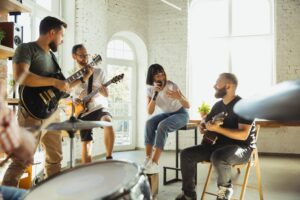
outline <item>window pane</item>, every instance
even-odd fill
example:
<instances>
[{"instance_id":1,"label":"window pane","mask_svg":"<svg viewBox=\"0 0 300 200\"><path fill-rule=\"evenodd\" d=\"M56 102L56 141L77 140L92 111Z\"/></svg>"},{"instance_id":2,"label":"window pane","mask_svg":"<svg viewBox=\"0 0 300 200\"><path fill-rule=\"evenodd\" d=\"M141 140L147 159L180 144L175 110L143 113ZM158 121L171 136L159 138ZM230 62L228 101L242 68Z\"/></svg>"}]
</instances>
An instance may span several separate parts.
<instances>
[{"instance_id":1,"label":"window pane","mask_svg":"<svg viewBox=\"0 0 300 200\"><path fill-rule=\"evenodd\" d=\"M214 91L213 87L217 78L220 73L228 71L229 57L229 52L228 41L224 39L212 39L210 40L204 40L198 44L191 45L190 65L191 67L190 75L191 79L190 84L191 89L190 96L191 106L192 104L191 113L192 117L198 117L197 108L203 100L211 105L217 100L214 97Z\"/></svg>"},{"instance_id":2,"label":"window pane","mask_svg":"<svg viewBox=\"0 0 300 200\"><path fill-rule=\"evenodd\" d=\"M110 79L117 75L124 73L124 77L120 84L114 85L109 85L109 109L114 119L118 119L122 118L125 120L116 120L116 126L113 127L116 129L116 144L120 144L124 145L126 144L130 144L131 138L132 128L132 124L131 119L133 114L132 109L132 101L133 97L131 88L133 83L132 82L132 67L128 66L108 65L107 70L107 75L108 79Z\"/></svg>"},{"instance_id":3,"label":"window pane","mask_svg":"<svg viewBox=\"0 0 300 200\"><path fill-rule=\"evenodd\" d=\"M52 5L51 0L36 0L37 4L38 4L46 9L50 11L52 10Z\"/></svg>"},{"instance_id":4,"label":"window pane","mask_svg":"<svg viewBox=\"0 0 300 200\"><path fill-rule=\"evenodd\" d=\"M132 142L130 141L132 130L132 120L113 120L113 125L116 136L115 145L128 145Z\"/></svg>"},{"instance_id":5,"label":"window pane","mask_svg":"<svg viewBox=\"0 0 300 200\"><path fill-rule=\"evenodd\" d=\"M128 44L122 40L114 40L110 42L109 41L107 52L107 57L111 58L124 59L128 60L132 60L134 59L134 55L132 50Z\"/></svg>"},{"instance_id":6,"label":"window pane","mask_svg":"<svg viewBox=\"0 0 300 200\"><path fill-rule=\"evenodd\" d=\"M273 40L269 37L251 37L247 38L237 38L233 39L232 44L232 67L233 73L235 73L239 81L238 94L243 97L247 97L252 95L260 91L266 90L267 88L271 86L272 82L272 45Z\"/></svg>"},{"instance_id":7,"label":"window pane","mask_svg":"<svg viewBox=\"0 0 300 200\"><path fill-rule=\"evenodd\" d=\"M192 23L191 30L191 34L192 34L199 37L200 36L210 36L208 37L217 36L223 36L228 35L228 0L203 0L199 1L194 1L194 2L191 6L190 19L190 23Z\"/></svg>"},{"instance_id":8,"label":"window pane","mask_svg":"<svg viewBox=\"0 0 300 200\"><path fill-rule=\"evenodd\" d=\"M271 13L270 4L269 0L232 0L232 35L243 35L262 34L266 34L271 33Z\"/></svg>"}]
</instances>

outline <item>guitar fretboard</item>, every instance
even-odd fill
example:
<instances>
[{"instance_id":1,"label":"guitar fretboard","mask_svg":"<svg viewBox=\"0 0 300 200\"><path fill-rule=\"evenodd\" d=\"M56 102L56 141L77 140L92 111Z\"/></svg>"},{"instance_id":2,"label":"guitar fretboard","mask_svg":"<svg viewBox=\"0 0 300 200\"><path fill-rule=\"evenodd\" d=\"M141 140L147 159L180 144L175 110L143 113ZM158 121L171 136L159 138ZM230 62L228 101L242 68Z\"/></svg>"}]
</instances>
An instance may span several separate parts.
<instances>
[{"instance_id":1,"label":"guitar fretboard","mask_svg":"<svg viewBox=\"0 0 300 200\"><path fill-rule=\"evenodd\" d=\"M67 82L70 83L71 83L83 77L85 74L88 68L88 67L92 67L96 65L96 62L93 61L86 66L82 68L66 79Z\"/></svg>"},{"instance_id":2,"label":"guitar fretboard","mask_svg":"<svg viewBox=\"0 0 300 200\"><path fill-rule=\"evenodd\" d=\"M93 96L97 94L102 86L100 87L95 90L94 90L85 97L84 97L82 101L85 103L89 101ZM102 85L106 87L108 86L113 82L111 80L107 82Z\"/></svg>"}]
</instances>

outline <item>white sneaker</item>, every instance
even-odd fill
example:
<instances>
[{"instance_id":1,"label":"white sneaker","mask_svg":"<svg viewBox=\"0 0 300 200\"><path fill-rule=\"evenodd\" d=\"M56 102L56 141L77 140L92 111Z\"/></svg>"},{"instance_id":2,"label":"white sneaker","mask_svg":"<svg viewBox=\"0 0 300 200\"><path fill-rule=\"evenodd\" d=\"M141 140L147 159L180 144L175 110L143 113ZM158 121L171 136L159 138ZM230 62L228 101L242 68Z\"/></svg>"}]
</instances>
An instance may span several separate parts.
<instances>
[{"instance_id":1,"label":"white sneaker","mask_svg":"<svg viewBox=\"0 0 300 200\"><path fill-rule=\"evenodd\" d=\"M143 168L147 168L146 167L151 160L149 157L146 157L142 165Z\"/></svg>"},{"instance_id":2,"label":"white sneaker","mask_svg":"<svg viewBox=\"0 0 300 200\"><path fill-rule=\"evenodd\" d=\"M154 163L156 162L149 161L147 165L145 167L144 173L147 174L155 174L159 173L159 168L158 164Z\"/></svg>"},{"instance_id":3,"label":"white sneaker","mask_svg":"<svg viewBox=\"0 0 300 200\"><path fill-rule=\"evenodd\" d=\"M217 196L217 200L230 200L233 194L233 188L231 187L227 187L219 186L219 188Z\"/></svg>"}]
</instances>

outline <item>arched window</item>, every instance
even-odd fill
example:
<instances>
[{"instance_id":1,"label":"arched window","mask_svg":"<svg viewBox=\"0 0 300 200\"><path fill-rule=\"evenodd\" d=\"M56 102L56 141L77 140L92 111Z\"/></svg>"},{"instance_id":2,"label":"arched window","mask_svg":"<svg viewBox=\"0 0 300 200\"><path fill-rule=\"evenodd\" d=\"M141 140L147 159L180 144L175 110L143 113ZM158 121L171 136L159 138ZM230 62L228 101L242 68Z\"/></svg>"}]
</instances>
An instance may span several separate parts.
<instances>
[{"instance_id":1,"label":"arched window","mask_svg":"<svg viewBox=\"0 0 300 200\"><path fill-rule=\"evenodd\" d=\"M135 109L136 101L136 81L135 77L136 69L136 59L135 53L130 45L127 41L122 38L114 38L108 43L107 52L107 75L108 79L117 75L124 73L124 79L117 85L109 86L109 108L113 117L114 124L114 128L116 135L115 145L118 146L117 148L125 149L134 148L133 137L135 130L135 119L136 113Z\"/></svg>"},{"instance_id":2,"label":"arched window","mask_svg":"<svg viewBox=\"0 0 300 200\"><path fill-rule=\"evenodd\" d=\"M195 116L197 108L203 100L212 104L215 100L213 86L219 74L223 72L231 72L235 74L239 80L239 84L237 93L244 98L266 89L273 84L274 52L273 53L274 39L273 22L274 18L273 3L269 0L193 0L190 6L189 19L189 49L190 99L193 105L191 114Z\"/></svg>"}]
</instances>

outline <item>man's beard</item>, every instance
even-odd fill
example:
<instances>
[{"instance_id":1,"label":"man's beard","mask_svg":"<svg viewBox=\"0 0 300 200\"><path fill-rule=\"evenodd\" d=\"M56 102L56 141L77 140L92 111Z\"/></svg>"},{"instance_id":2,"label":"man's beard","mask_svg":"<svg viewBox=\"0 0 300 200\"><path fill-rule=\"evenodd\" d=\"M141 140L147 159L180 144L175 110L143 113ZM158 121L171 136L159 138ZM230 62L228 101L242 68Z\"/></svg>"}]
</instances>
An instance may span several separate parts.
<instances>
[{"instance_id":1,"label":"man's beard","mask_svg":"<svg viewBox=\"0 0 300 200\"><path fill-rule=\"evenodd\" d=\"M49 45L48 45L50 49L54 52L57 52L58 47L57 46L52 40L51 44L50 42Z\"/></svg>"},{"instance_id":2,"label":"man's beard","mask_svg":"<svg viewBox=\"0 0 300 200\"><path fill-rule=\"evenodd\" d=\"M225 86L223 88L219 89L216 90L215 97L218 98L222 98L227 94Z\"/></svg>"}]
</instances>

